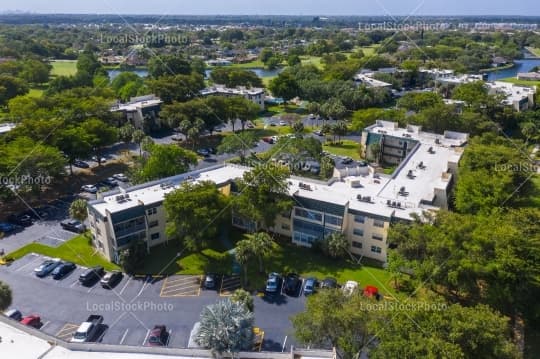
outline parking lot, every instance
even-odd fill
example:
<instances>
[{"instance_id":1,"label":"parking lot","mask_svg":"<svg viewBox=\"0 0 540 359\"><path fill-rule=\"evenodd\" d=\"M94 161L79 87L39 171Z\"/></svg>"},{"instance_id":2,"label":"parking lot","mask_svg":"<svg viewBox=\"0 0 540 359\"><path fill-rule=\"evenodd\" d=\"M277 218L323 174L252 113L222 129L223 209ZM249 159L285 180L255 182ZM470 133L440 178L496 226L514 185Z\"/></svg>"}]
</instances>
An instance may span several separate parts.
<instances>
[{"instance_id":1,"label":"parking lot","mask_svg":"<svg viewBox=\"0 0 540 359\"><path fill-rule=\"evenodd\" d=\"M24 315L33 314L41 315L42 325L40 330L68 341L80 324L91 314L103 315L104 320L93 340L103 343L140 346L147 344L149 334L154 325L166 325L168 346L182 348L187 347L190 334L204 307L221 300L240 285L239 277L216 277L216 285L214 289L204 289L201 285L203 277L198 275L148 276L125 276L111 289L105 289L98 282L87 286L80 285L78 278L86 268L80 265L71 273L61 280L55 280L50 276L38 279L33 270L47 258L41 255L30 254L6 266L0 266L0 280L9 284L13 291L13 308L19 309ZM291 345L295 344L291 334L292 329L289 317L304 309L305 299L302 295L295 298L279 294L271 298L255 296L255 326L261 329L262 344L256 349L276 351L289 350Z\"/></svg>"}]
</instances>

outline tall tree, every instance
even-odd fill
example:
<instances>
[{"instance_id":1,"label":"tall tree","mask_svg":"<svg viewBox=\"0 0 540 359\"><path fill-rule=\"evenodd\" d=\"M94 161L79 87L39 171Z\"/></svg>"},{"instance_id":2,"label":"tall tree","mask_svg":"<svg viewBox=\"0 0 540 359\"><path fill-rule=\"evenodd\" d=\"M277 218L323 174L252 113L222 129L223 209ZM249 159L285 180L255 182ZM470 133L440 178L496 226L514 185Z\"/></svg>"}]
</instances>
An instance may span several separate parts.
<instances>
[{"instance_id":1,"label":"tall tree","mask_svg":"<svg viewBox=\"0 0 540 359\"><path fill-rule=\"evenodd\" d=\"M86 200L82 199L77 199L70 204L69 211L70 217L71 217L78 220L82 222L85 221L88 216L87 204Z\"/></svg>"},{"instance_id":2,"label":"tall tree","mask_svg":"<svg viewBox=\"0 0 540 359\"><path fill-rule=\"evenodd\" d=\"M225 137L217 149L219 153L235 153L239 155L242 163L245 163L246 152L250 150L255 146L258 141L256 137L253 132L244 131L237 134L230 135Z\"/></svg>"},{"instance_id":3,"label":"tall tree","mask_svg":"<svg viewBox=\"0 0 540 359\"><path fill-rule=\"evenodd\" d=\"M98 161L98 165L101 166L101 161L102 153L105 147L113 144L117 141L118 137L118 133L116 128L111 126L107 124L101 120L97 119L89 119L81 124L81 126L89 137L89 141L92 147L92 151L96 156Z\"/></svg>"},{"instance_id":4,"label":"tall tree","mask_svg":"<svg viewBox=\"0 0 540 359\"><path fill-rule=\"evenodd\" d=\"M149 152L149 158L141 160L142 162L135 174L135 179L139 182L143 182L173 176L182 173L187 172L191 165L197 164L197 158L196 154L173 144L167 145L150 144L146 150Z\"/></svg>"},{"instance_id":5,"label":"tall tree","mask_svg":"<svg viewBox=\"0 0 540 359\"><path fill-rule=\"evenodd\" d=\"M217 236L219 228L223 223L227 201L224 195L219 191L214 183L210 182L202 182L197 184L186 182L178 189L166 195L164 204L167 215L167 237L182 241L186 248L194 250L201 249Z\"/></svg>"},{"instance_id":6,"label":"tall tree","mask_svg":"<svg viewBox=\"0 0 540 359\"><path fill-rule=\"evenodd\" d=\"M233 292L232 296L230 298L231 301L239 303L244 305L250 312L254 312L254 302L253 297L250 293L243 289L237 289L237 290Z\"/></svg>"},{"instance_id":7,"label":"tall tree","mask_svg":"<svg viewBox=\"0 0 540 359\"><path fill-rule=\"evenodd\" d=\"M240 192L233 202L234 210L244 217L249 218L261 225L268 228L273 226L277 215L288 211L293 205L288 193L288 185L287 181L289 174L288 170L280 166L269 166L257 166L250 171L245 173L239 183Z\"/></svg>"}]
</instances>

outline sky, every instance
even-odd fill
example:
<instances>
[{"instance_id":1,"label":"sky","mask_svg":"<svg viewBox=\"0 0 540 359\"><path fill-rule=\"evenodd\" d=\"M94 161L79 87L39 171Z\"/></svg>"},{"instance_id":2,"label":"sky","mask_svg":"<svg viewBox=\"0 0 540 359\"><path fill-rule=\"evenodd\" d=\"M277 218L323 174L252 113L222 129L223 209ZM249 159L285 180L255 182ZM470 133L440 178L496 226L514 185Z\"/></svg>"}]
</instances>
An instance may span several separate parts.
<instances>
[{"instance_id":1,"label":"sky","mask_svg":"<svg viewBox=\"0 0 540 359\"><path fill-rule=\"evenodd\" d=\"M262 15L390 15L394 16L405 15L521 15L540 16L540 0L534 0L381 0L90 0L0 0L0 12L13 11L17 10L38 13L83 13L116 14L145 14L228 15L232 14L245 15L257 14Z\"/></svg>"}]
</instances>

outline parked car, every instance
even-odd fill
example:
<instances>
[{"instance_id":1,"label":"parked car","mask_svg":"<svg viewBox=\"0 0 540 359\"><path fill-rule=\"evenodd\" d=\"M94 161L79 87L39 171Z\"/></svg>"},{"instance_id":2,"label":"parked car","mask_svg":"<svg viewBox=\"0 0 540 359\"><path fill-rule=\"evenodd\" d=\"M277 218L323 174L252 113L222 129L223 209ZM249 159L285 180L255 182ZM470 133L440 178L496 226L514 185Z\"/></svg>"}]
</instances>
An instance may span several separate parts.
<instances>
[{"instance_id":1,"label":"parked car","mask_svg":"<svg viewBox=\"0 0 540 359\"><path fill-rule=\"evenodd\" d=\"M10 233L14 231L15 231L16 227L12 224L8 223L0 222L0 232L6 234Z\"/></svg>"},{"instance_id":2,"label":"parked car","mask_svg":"<svg viewBox=\"0 0 540 359\"><path fill-rule=\"evenodd\" d=\"M300 278L298 274L294 273L290 273L285 277L284 292L288 295L297 295L298 293L302 283Z\"/></svg>"},{"instance_id":3,"label":"parked car","mask_svg":"<svg viewBox=\"0 0 540 359\"><path fill-rule=\"evenodd\" d=\"M336 278L328 277L321 282L321 288L327 289L328 288L332 289L333 288L337 288L338 286Z\"/></svg>"},{"instance_id":4,"label":"parked car","mask_svg":"<svg viewBox=\"0 0 540 359\"><path fill-rule=\"evenodd\" d=\"M83 161L79 160L75 160L73 163L73 166L79 168L86 169L90 167L91 166L87 163Z\"/></svg>"},{"instance_id":5,"label":"parked car","mask_svg":"<svg viewBox=\"0 0 540 359\"><path fill-rule=\"evenodd\" d=\"M313 132L315 133L314 134L318 136L323 136L324 134L321 130L317 130Z\"/></svg>"},{"instance_id":6,"label":"parked car","mask_svg":"<svg viewBox=\"0 0 540 359\"><path fill-rule=\"evenodd\" d=\"M116 174L111 177L115 179L116 180L122 182L128 182L129 180L127 176L121 173L120 174Z\"/></svg>"},{"instance_id":7,"label":"parked car","mask_svg":"<svg viewBox=\"0 0 540 359\"><path fill-rule=\"evenodd\" d=\"M121 281L123 277L123 273L119 271L110 271L112 272L107 272L100 281L100 283L104 289L105 288L111 289Z\"/></svg>"},{"instance_id":8,"label":"parked car","mask_svg":"<svg viewBox=\"0 0 540 359\"><path fill-rule=\"evenodd\" d=\"M5 312L4 313L5 316L9 318L14 320L19 321L22 319L22 314L19 310L14 308L15 309L11 309Z\"/></svg>"},{"instance_id":9,"label":"parked car","mask_svg":"<svg viewBox=\"0 0 540 359\"><path fill-rule=\"evenodd\" d=\"M96 266L88 269L83 272L79 277L79 281L81 284L86 286L92 284L97 281L101 279L105 273L104 268L100 266Z\"/></svg>"},{"instance_id":10,"label":"parked car","mask_svg":"<svg viewBox=\"0 0 540 359\"><path fill-rule=\"evenodd\" d=\"M36 315L30 315L23 317L20 322L22 324L33 327L37 329L41 326L41 320L40 316Z\"/></svg>"},{"instance_id":11,"label":"parked car","mask_svg":"<svg viewBox=\"0 0 540 359\"><path fill-rule=\"evenodd\" d=\"M342 289L345 294L347 295L351 295L356 291L357 291L359 286L358 282L350 280L346 282Z\"/></svg>"},{"instance_id":12,"label":"parked car","mask_svg":"<svg viewBox=\"0 0 540 359\"><path fill-rule=\"evenodd\" d=\"M341 160L341 164L349 164L353 163L353 159L349 157L346 157Z\"/></svg>"},{"instance_id":13,"label":"parked car","mask_svg":"<svg viewBox=\"0 0 540 359\"><path fill-rule=\"evenodd\" d=\"M183 137L181 134L173 134L175 135L171 136L171 139L174 141L180 142L183 141L184 138Z\"/></svg>"},{"instance_id":14,"label":"parked car","mask_svg":"<svg viewBox=\"0 0 540 359\"><path fill-rule=\"evenodd\" d=\"M304 287L304 295L309 295L315 293L317 284L317 280L315 278L311 277L305 280Z\"/></svg>"},{"instance_id":15,"label":"parked car","mask_svg":"<svg viewBox=\"0 0 540 359\"><path fill-rule=\"evenodd\" d=\"M210 156L210 152L207 149L203 148L204 149L200 149L195 152L201 156L206 157Z\"/></svg>"},{"instance_id":16,"label":"parked car","mask_svg":"<svg viewBox=\"0 0 540 359\"><path fill-rule=\"evenodd\" d=\"M71 342L83 343L91 341L97 332L100 326L103 321L103 317L99 315L90 315L85 322L82 323L77 330L73 335Z\"/></svg>"},{"instance_id":17,"label":"parked car","mask_svg":"<svg viewBox=\"0 0 540 359\"><path fill-rule=\"evenodd\" d=\"M104 157L100 157L100 163L104 163L107 162L107 158ZM98 158L97 156L93 156L91 159L93 160L91 161L98 162Z\"/></svg>"},{"instance_id":18,"label":"parked car","mask_svg":"<svg viewBox=\"0 0 540 359\"><path fill-rule=\"evenodd\" d=\"M280 120L279 123L280 126L286 126L287 124L287 122L283 120Z\"/></svg>"},{"instance_id":19,"label":"parked car","mask_svg":"<svg viewBox=\"0 0 540 359\"><path fill-rule=\"evenodd\" d=\"M215 154L213 155L217 154L217 149L213 147L210 147L206 149L210 154Z\"/></svg>"},{"instance_id":20,"label":"parked car","mask_svg":"<svg viewBox=\"0 0 540 359\"><path fill-rule=\"evenodd\" d=\"M73 219L67 219L69 220L65 220L60 223L61 227L66 230L77 233L82 233L86 231L86 227L84 224L77 220Z\"/></svg>"},{"instance_id":21,"label":"parked car","mask_svg":"<svg viewBox=\"0 0 540 359\"><path fill-rule=\"evenodd\" d=\"M113 188L118 186L118 184L117 180L112 177L108 177L107 179L103 180L98 183L100 186L104 186L108 187Z\"/></svg>"},{"instance_id":22,"label":"parked car","mask_svg":"<svg viewBox=\"0 0 540 359\"><path fill-rule=\"evenodd\" d=\"M272 137L263 137L262 140L267 143L272 144L274 143L274 141Z\"/></svg>"},{"instance_id":23,"label":"parked car","mask_svg":"<svg viewBox=\"0 0 540 359\"><path fill-rule=\"evenodd\" d=\"M151 330L147 343L148 346L166 346L167 344L167 337L168 335L167 330L165 325L155 325L153 329Z\"/></svg>"},{"instance_id":24,"label":"parked car","mask_svg":"<svg viewBox=\"0 0 540 359\"><path fill-rule=\"evenodd\" d=\"M281 276L277 273L270 273L267 280L266 287L266 293L269 294L275 294L281 292L282 280Z\"/></svg>"},{"instance_id":25,"label":"parked car","mask_svg":"<svg viewBox=\"0 0 540 359\"><path fill-rule=\"evenodd\" d=\"M94 194L98 192L98 188L94 185L83 185L81 188L82 191Z\"/></svg>"},{"instance_id":26,"label":"parked car","mask_svg":"<svg viewBox=\"0 0 540 359\"><path fill-rule=\"evenodd\" d=\"M41 277L45 277L51 273L55 268L61 264L61 263L60 259L51 259L49 260L45 260L41 265L34 269L34 272L36 276Z\"/></svg>"},{"instance_id":27,"label":"parked car","mask_svg":"<svg viewBox=\"0 0 540 359\"><path fill-rule=\"evenodd\" d=\"M58 280L59 280L63 278L74 270L75 270L76 266L74 263L70 262L63 262L55 268L52 272L53 279Z\"/></svg>"},{"instance_id":28,"label":"parked car","mask_svg":"<svg viewBox=\"0 0 540 359\"><path fill-rule=\"evenodd\" d=\"M250 122L249 121L246 125L247 128L251 129L255 128L254 124Z\"/></svg>"},{"instance_id":29,"label":"parked car","mask_svg":"<svg viewBox=\"0 0 540 359\"><path fill-rule=\"evenodd\" d=\"M216 276L213 274L206 274L203 284L205 289L211 289L215 288L216 284Z\"/></svg>"},{"instance_id":30,"label":"parked car","mask_svg":"<svg viewBox=\"0 0 540 359\"><path fill-rule=\"evenodd\" d=\"M33 224L33 220L32 219L29 215L25 214L21 214L17 215L11 215L7 218L9 223L25 227L31 226Z\"/></svg>"}]
</instances>

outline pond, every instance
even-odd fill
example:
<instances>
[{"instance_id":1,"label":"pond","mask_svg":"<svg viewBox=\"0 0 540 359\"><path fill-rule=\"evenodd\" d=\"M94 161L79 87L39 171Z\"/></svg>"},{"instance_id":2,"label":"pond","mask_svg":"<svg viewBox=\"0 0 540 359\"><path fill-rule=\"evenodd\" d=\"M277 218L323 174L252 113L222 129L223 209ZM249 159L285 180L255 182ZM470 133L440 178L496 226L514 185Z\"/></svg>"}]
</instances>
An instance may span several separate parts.
<instances>
[{"instance_id":1,"label":"pond","mask_svg":"<svg viewBox=\"0 0 540 359\"><path fill-rule=\"evenodd\" d=\"M132 72L136 74L141 77L147 77L148 75L148 70L144 69L138 69L134 70L109 70L107 71L110 79L111 81L121 73L124 72Z\"/></svg>"},{"instance_id":2,"label":"pond","mask_svg":"<svg viewBox=\"0 0 540 359\"><path fill-rule=\"evenodd\" d=\"M498 71L488 72L488 81L492 81L512 77L516 77L518 72L530 72L531 69L536 66L540 66L540 59L523 59L519 60L514 60L515 64L512 68L504 69Z\"/></svg>"},{"instance_id":3,"label":"pond","mask_svg":"<svg viewBox=\"0 0 540 359\"><path fill-rule=\"evenodd\" d=\"M253 72L258 76L261 78L275 77L276 76L283 71L283 68L279 68L271 70L266 69L262 68L248 68L245 70L249 70ZM208 69L205 71L207 79L209 77L211 72L212 72L212 69Z\"/></svg>"},{"instance_id":4,"label":"pond","mask_svg":"<svg viewBox=\"0 0 540 359\"><path fill-rule=\"evenodd\" d=\"M284 68L278 68L273 70L269 70L262 68L251 68L247 69L254 72L258 76L262 78L274 77L278 75ZM141 77L148 77L148 70L144 69L137 69L135 70L108 70L109 77L111 81L121 73L124 72L132 72L136 74ZM207 79L210 75L212 69L206 69L205 72Z\"/></svg>"}]
</instances>

